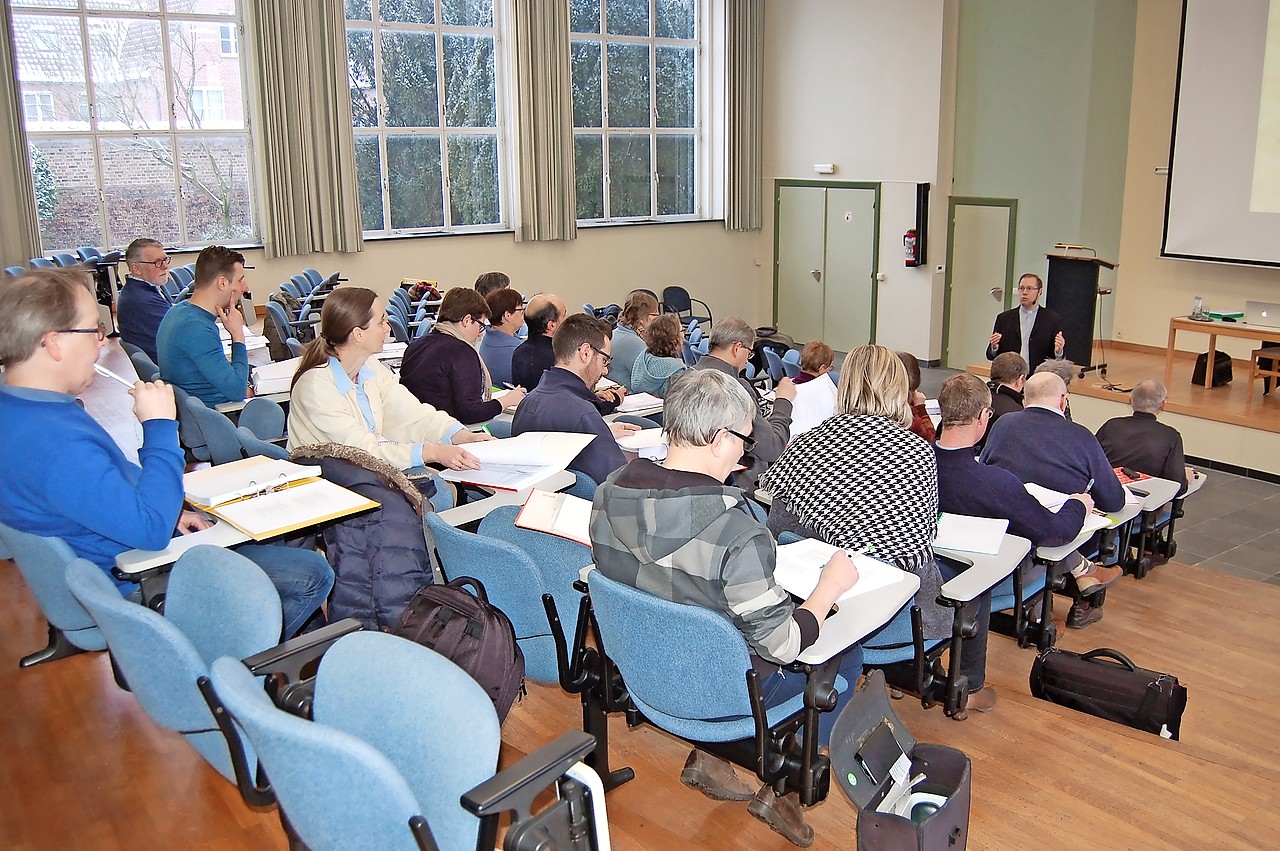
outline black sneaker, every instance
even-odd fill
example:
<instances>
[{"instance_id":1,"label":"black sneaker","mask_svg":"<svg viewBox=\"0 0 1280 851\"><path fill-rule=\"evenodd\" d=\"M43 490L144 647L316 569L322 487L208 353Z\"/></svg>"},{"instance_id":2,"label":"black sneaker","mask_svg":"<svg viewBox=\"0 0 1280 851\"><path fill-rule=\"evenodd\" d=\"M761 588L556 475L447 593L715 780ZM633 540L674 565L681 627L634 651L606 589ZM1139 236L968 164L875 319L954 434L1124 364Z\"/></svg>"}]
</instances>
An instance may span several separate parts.
<instances>
[{"instance_id":1,"label":"black sneaker","mask_svg":"<svg viewBox=\"0 0 1280 851\"><path fill-rule=\"evenodd\" d=\"M1066 620L1066 626L1071 629L1082 629L1101 620L1103 616L1102 608L1097 608L1082 600L1071 607Z\"/></svg>"}]
</instances>

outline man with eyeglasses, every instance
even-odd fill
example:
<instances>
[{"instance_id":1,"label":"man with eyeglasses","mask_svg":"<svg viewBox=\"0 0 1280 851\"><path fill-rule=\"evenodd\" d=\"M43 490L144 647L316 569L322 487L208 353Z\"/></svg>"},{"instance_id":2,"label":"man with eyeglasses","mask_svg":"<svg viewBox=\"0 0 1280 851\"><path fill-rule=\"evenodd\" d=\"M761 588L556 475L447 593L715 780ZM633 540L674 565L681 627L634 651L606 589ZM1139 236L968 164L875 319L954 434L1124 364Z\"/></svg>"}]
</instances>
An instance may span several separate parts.
<instances>
[{"instance_id":1,"label":"man with eyeglasses","mask_svg":"<svg viewBox=\"0 0 1280 851\"><path fill-rule=\"evenodd\" d=\"M117 302L117 322L121 341L138 347L154 362L158 361L156 346L156 333L171 305L161 289L169 275L170 259L161 243L154 239L144 237L133 240L127 247L124 258L129 270Z\"/></svg>"},{"instance_id":2,"label":"man with eyeglasses","mask_svg":"<svg viewBox=\"0 0 1280 851\"><path fill-rule=\"evenodd\" d=\"M117 555L130 549L163 550L177 531L183 534L209 525L201 515L183 510L183 453L178 444L175 397L165 383L137 381L129 391L142 434L138 465L129 461L108 433L75 400L95 380L94 366L107 337L87 274L79 269L33 269L0 289L0 359L7 369L0 393L0 522L33 535L62 538L76 555L90 561L110 576ZM315 551L296 547L247 543L235 550L256 563L272 581L281 597L285 638L291 637L319 609L332 587L334 575L325 558ZM111 577L122 594L137 594L137 585Z\"/></svg>"},{"instance_id":3,"label":"man with eyeglasses","mask_svg":"<svg viewBox=\"0 0 1280 851\"><path fill-rule=\"evenodd\" d=\"M523 342L516 334L525 323L525 303L521 294L507 286L491 292L485 299L490 311L491 327L482 337L479 350L496 387L515 386L512 370L513 353Z\"/></svg>"},{"instance_id":4,"label":"man with eyeglasses","mask_svg":"<svg viewBox=\"0 0 1280 851\"><path fill-rule=\"evenodd\" d=\"M1055 312L1038 304L1044 285L1038 274L1026 273L1018 280L1019 305L997 315L986 353L987 359L992 360L1002 352L1018 352L1033 370L1046 360L1062 358L1065 346L1061 317Z\"/></svg>"},{"instance_id":5,"label":"man with eyeglasses","mask_svg":"<svg viewBox=\"0 0 1280 851\"><path fill-rule=\"evenodd\" d=\"M992 428L980 461L1006 469L1024 483L1032 482L1061 493L1071 494L1087 492L1101 511L1114 512L1124 507L1127 495L1097 439L1086 427L1067 420L1064 415L1067 399L1066 385L1058 375L1046 372L1032 375L1024 385L1025 409L1002 416ZM1082 628L1102 618L1102 610L1091 601L1094 593L1118 580L1123 572L1120 567L1096 565L1076 553L1066 559L1081 596L1067 616L1068 628ZM951 429L947 423L944 433Z\"/></svg>"},{"instance_id":6,"label":"man with eyeglasses","mask_svg":"<svg viewBox=\"0 0 1280 851\"><path fill-rule=\"evenodd\" d=\"M597 435L595 439L569 464L569 468L586 475L597 485L626 462L616 439L638 430L638 425L605 422L596 405L597 398L592 389L605 374L612 359L609 326L601 320L582 314L568 316L556 329L551 341L556 363L544 372L538 386L524 398L513 417L512 435L533 431L553 431Z\"/></svg>"}]
</instances>

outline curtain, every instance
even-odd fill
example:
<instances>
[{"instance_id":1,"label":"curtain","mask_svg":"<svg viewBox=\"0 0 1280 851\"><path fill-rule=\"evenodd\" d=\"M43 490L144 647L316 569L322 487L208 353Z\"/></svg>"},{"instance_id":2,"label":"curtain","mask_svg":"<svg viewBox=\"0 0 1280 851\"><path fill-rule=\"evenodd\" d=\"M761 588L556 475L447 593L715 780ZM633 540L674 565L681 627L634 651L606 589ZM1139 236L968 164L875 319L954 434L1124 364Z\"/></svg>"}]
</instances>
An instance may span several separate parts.
<instances>
[{"instance_id":1,"label":"curtain","mask_svg":"<svg viewBox=\"0 0 1280 851\"><path fill-rule=\"evenodd\" d=\"M726 185L725 225L727 230L738 231L758 230L762 225L762 160L764 69L764 0L728 0L726 7Z\"/></svg>"},{"instance_id":2,"label":"curtain","mask_svg":"<svg viewBox=\"0 0 1280 851\"><path fill-rule=\"evenodd\" d=\"M516 241L570 240L576 238L576 199L568 3L515 0L514 9L515 78L517 82L517 122L516 136L518 203L515 233Z\"/></svg>"},{"instance_id":3,"label":"curtain","mask_svg":"<svg viewBox=\"0 0 1280 851\"><path fill-rule=\"evenodd\" d=\"M257 96L255 138L262 190L262 230L267 256L276 257L321 252L356 252L363 246L355 168L355 155L348 79L344 0L275 0L245 3Z\"/></svg>"},{"instance_id":4,"label":"curtain","mask_svg":"<svg viewBox=\"0 0 1280 851\"><path fill-rule=\"evenodd\" d=\"M30 156L22 118L23 112L16 70L16 57L11 16L7 2L0 15L0 67L7 70L0 82L0 198L4 199L8 211L5 216L6 224L0 231L0 266L25 264L30 258L42 256L37 207L30 167Z\"/></svg>"}]
</instances>

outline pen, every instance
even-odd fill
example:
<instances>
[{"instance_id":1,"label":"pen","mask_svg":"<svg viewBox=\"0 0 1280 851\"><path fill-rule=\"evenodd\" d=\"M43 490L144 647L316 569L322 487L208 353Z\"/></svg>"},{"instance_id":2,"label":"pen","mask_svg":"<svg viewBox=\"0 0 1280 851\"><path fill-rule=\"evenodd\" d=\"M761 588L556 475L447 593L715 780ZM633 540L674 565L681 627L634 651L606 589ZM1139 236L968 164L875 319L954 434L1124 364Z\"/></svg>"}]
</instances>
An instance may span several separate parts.
<instances>
[{"instance_id":1,"label":"pen","mask_svg":"<svg viewBox=\"0 0 1280 851\"><path fill-rule=\"evenodd\" d=\"M502 382L502 388L509 390L513 390L517 388L513 383L507 382Z\"/></svg>"},{"instance_id":2,"label":"pen","mask_svg":"<svg viewBox=\"0 0 1280 851\"><path fill-rule=\"evenodd\" d=\"M1087 492L1091 490L1095 483L1095 479L1091 477L1088 481L1084 490Z\"/></svg>"},{"instance_id":3,"label":"pen","mask_svg":"<svg viewBox=\"0 0 1280 851\"><path fill-rule=\"evenodd\" d=\"M99 364L95 363L94 368L98 374L115 381L128 388L132 389L134 384L118 374Z\"/></svg>"}]
</instances>

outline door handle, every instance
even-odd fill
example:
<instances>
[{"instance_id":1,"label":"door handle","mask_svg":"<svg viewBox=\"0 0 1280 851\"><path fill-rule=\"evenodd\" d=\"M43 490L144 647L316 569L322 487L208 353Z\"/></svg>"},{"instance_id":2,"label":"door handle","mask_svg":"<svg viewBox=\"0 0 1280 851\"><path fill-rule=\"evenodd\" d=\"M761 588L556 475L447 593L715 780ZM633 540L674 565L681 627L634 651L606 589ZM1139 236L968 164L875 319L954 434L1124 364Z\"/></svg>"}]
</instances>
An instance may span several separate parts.
<instances>
[{"instance_id":1,"label":"door handle","mask_svg":"<svg viewBox=\"0 0 1280 851\"><path fill-rule=\"evenodd\" d=\"M819 269L813 269L810 273L813 278L817 282L821 283L822 279L822 271Z\"/></svg>"},{"instance_id":2,"label":"door handle","mask_svg":"<svg viewBox=\"0 0 1280 851\"><path fill-rule=\"evenodd\" d=\"M991 287L990 293L994 300L1002 304L1004 293L1003 288L997 287Z\"/></svg>"}]
</instances>

